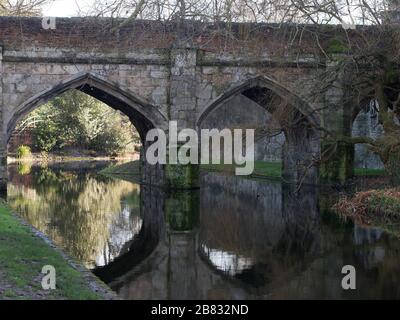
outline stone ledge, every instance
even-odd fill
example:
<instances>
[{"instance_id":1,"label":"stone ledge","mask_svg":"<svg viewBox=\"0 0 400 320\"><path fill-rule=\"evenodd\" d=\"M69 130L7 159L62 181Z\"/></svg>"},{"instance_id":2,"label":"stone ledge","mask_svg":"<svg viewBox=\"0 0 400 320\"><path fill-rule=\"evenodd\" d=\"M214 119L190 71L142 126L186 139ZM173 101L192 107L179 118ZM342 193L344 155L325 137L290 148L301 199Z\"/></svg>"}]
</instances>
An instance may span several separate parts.
<instances>
[{"instance_id":1,"label":"stone ledge","mask_svg":"<svg viewBox=\"0 0 400 320\"><path fill-rule=\"evenodd\" d=\"M170 61L166 60L141 59L117 58L82 58L60 57L61 58L53 57L45 57L9 56L3 56L3 62L14 62L37 63L51 63L74 64L105 64L109 65L112 64L135 65L157 65L170 66Z\"/></svg>"}]
</instances>

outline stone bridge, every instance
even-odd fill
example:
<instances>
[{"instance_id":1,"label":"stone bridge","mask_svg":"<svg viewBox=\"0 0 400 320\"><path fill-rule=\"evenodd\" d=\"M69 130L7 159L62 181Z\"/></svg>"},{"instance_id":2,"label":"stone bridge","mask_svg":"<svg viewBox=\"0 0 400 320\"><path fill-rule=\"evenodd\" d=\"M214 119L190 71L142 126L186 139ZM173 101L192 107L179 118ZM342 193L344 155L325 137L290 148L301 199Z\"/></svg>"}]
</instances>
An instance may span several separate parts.
<instances>
[{"instance_id":1,"label":"stone bridge","mask_svg":"<svg viewBox=\"0 0 400 320\"><path fill-rule=\"evenodd\" d=\"M0 17L0 77L1 117L2 133L0 137L1 179L6 182L6 165L7 143L16 124L21 117L58 95L70 89L78 89L125 113L136 127L143 140L147 131L152 128L167 129L169 121L176 120L180 128L211 128L226 127L259 128L271 120L272 100L285 103L286 120L293 124L289 126L279 123L283 129L283 144L282 148L283 176L286 181L316 183L319 178L319 167L312 162L320 153L320 135L317 129L321 126L340 132L351 132L351 122L344 101L346 95L345 84L338 82L320 98L316 99L314 93L320 82L319 77L333 65L327 62L320 50L321 45L328 51L332 37L343 32L340 27L329 27L324 35L314 40L315 29L300 32L295 25L284 29L274 25L232 24L227 34L227 26L180 22L137 21L114 31L118 21L110 19L78 18L56 18L56 29L43 30L41 18ZM345 179L351 175L352 150L344 147L339 159L333 159L328 166L337 173L329 175L332 181L339 177ZM164 174L170 179L180 179L172 167L168 170L148 170L146 177L148 183L156 184L163 180ZM326 106L334 106L334 112L323 112ZM189 187L196 183L189 182Z\"/></svg>"}]
</instances>

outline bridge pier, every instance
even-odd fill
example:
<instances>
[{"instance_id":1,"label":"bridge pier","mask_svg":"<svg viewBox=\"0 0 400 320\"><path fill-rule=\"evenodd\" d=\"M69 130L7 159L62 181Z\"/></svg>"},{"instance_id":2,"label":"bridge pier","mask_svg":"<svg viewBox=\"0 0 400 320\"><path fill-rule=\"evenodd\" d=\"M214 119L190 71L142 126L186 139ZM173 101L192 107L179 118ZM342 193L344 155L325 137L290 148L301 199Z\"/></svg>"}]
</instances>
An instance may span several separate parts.
<instances>
[{"instance_id":1,"label":"bridge pier","mask_svg":"<svg viewBox=\"0 0 400 320\"><path fill-rule=\"evenodd\" d=\"M169 267L169 298L174 299L178 299L182 297L195 299L197 291L192 289L197 287L197 243L196 231L199 223L199 191L174 191L168 192L165 201L165 214L167 221L168 232L167 233L167 241L169 249L168 261Z\"/></svg>"},{"instance_id":2,"label":"bridge pier","mask_svg":"<svg viewBox=\"0 0 400 320\"><path fill-rule=\"evenodd\" d=\"M172 164L168 163L164 165L160 164L151 165L146 159L146 150L149 145L149 142L144 142L140 157L141 165L141 182L147 185L151 185L173 190L190 190L199 188L199 175L200 169L198 164Z\"/></svg>"},{"instance_id":3,"label":"bridge pier","mask_svg":"<svg viewBox=\"0 0 400 320\"><path fill-rule=\"evenodd\" d=\"M318 166L315 161L320 153L320 147L319 142L320 140L319 133L315 130L310 129L305 120L299 124L286 130L285 134L286 138L283 146L282 161L283 159L282 177L285 182L301 185L302 184L316 185L318 181L318 173L319 171Z\"/></svg>"},{"instance_id":4,"label":"bridge pier","mask_svg":"<svg viewBox=\"0 0 400 320\"><path fill-rule=\"evenodd\" d=\"M352 119L353 106L352 104L353 100L351 96L352 92L349 91L351 78L351 70L340 73L336 80L325 93L324 109L322 111L323 128L332 133L332 137L326 137L321 140L321 156L322 161L320 167L320 182L329 184L334 183L343 184L354 176L354 145L344 142L337 142L334 137L351 137Z\"/></svg>"},{"instance_id":5,"label":"bridge pier","mask_svg":"<svg viewBox=\"0 0 400 320\"><path fill-rule=\"evenodd\" d=\"M197 225L199 221L199 191L193 190L182 190L178 191L168 191L166 196L164 208L165 210L165 214L168 224L169 230L172 232L181 232L190 231L194 229Z\"/></svg>"},{"instance_id":6,"label":"bridge pier","mask_svg":"<svg viewBox=\"0 0 400 320\"><path fill-rule=\"evenodd\" d=\"M170 96L169 119L177 121L178 131L188 128L196 129L196 122L197 98L196 94L198 85L197 73L196 69L197 65L198 52L197 48L187 44L178 42L171 50L170 57L171 61L170 78ZM194 189L199 188L199 164L173 164L167 163L165 166L165 187L171 189ZM178 150L183 144L178 142ZM175 140L172 144L177 143Z\"/></svg>"},{"instance_id":7,"label":"bridge pier","mask_svg":"<svg viewBox=\"0 0 400 320\"><path fill-rule=\"evenodd\" d=\"M322 183L336 183L343 184L354 176L354 145L342 142L337 143L336 146L333 146L334 141L324 140L321 144L321 151L323 155L327 154L325 157L323 156L322 161L320 168L320 179Z\"/></svg>"},{"instance_id":8,"label":"bridge pier","mask_svg":"<svg viewBox=\"0 0 400 320\"><path fill-rule=\"evenodd\" d=\"M198 164L189 164L185 165L181 164L167 164L165 167L165 187L169 189L187 189L185 190L195 189L199 188L199 173L200 169Z\"/></svg>"}]
</instances>

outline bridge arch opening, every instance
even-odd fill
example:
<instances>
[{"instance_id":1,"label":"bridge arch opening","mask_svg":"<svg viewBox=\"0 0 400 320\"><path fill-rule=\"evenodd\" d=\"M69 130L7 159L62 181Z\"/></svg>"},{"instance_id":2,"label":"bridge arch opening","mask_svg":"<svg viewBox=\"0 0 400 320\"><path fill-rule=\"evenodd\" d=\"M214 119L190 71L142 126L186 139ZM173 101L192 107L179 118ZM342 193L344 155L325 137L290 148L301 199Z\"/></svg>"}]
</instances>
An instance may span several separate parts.
<instances>
[{"instance_id":1,"label":"bridge arch opening","mask_svg":"<svg viewBox=\"0 0 400 320\"><path fill-rule=\"evenodd\" d=\"M379 107L375 99L368 99L361 102L359 108L355 109L352 118L351 137L365 137L375 139L381 138L384 134L383 126L379 121ZM367 172L367 170L384 170L384 165L380 157L369 149L367 145L363 144L356 144L354 147L354 168L360 170L361 173Z\"/></svg>"},{"instance_id":2,"label":"bridge arch opening","mask_svg":"<svg viewBox=\"0 0 400 320\"><path fill-rule=\"evenodd\" d=\"M159 111L157 107L150 104L142 98L132 94L122 89L115 84L93 73L79 73L54 86L39 93L30 98L17 107L8 121L7 128L7 139L9 139L11 133L19 119L39 106L44 104L53 98L71 89L76 89L89 95L103 102L112 108L120 111L129 117L132 123L137 129L143 140L147 131L153 128L165 128L167 125L167 121L164 115Z\"/></svg>"},{"instance_id":3,"label":"bridge arch opening","mask_svg":"<svg viewBox=\"0 0 400 320\"><path fill-rule=\"evenodd\" d=\"M31 112L44 105L53 99L71 91L77 90L98 100L112 109L119 111L122 115L126 116L128 121L137 131L141 145L140 153L143 155L147 146L145 142L146 135L149 130L155 128L164 128L168 125L166 119L156 106L151 105L142 98L136 96L101 77L91 73L80 73L70 78L65 80L58 84L33 96L18 106L6 120L6 135L7 143L9 143L13 132L20 120L25 118ZM147 168L150 166L145 165L142 171L142 179L146 180L146 176L150 174L154 168ZM143 157L140 156L143 168L144 162ZM155 179L162 179L161 172L160 175ZM157 168L157 172L163 169Z\"/></svg>"},{"instance_id":4,"label":"bridge arch opening","mask_svg":"<svg viewBox=\"0 0 400 320\"><path fill-rule=\"evenodd\" d=\"M318 159L320 152L320 143L318 130L319 124L319 118L310 106L299 97L272 79L265 77L255 77L223 93L203 109L197 120L197 126L200 130L215 128L221 129L226 128L255 129L255 156L256 166L266 162L271 163L271 174L275 176L280 165L283 180L290 183L297 183L316 184L318 179Z\"/></svg>"}]
</instances>

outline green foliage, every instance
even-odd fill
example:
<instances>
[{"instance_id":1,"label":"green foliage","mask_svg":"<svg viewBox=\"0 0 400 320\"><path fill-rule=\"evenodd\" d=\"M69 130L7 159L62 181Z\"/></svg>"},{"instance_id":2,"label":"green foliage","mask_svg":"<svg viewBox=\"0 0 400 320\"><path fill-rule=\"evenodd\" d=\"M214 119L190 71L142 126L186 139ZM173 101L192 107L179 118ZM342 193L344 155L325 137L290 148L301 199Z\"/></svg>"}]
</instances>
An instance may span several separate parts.
<instances>
[{"instance_id":1,"label":"green foliage","mask_svg":"<svg viewBox=\"0 0 400 320\"><path fill-rule=\"evenodd\" d=\"M27 162L29 163L24 162L20 162L17 168L18 174L23 175L27 175L31 173L31 163Z\"/></svg>"},{"instance_id":2,"label":"green foliage","mask_svg":"<svg viewBox=\"0 0 400 320\"><path fill-rule=\"evenodd\" d=\"M34 130L35 147L39 151L49 152L58 150L62 150L68 147L91 150L107 155L115 155L134 151L135 147L139 142L139 136L127 117L116 111L99 101L85 94L75 90L71 90L61 95L34 111L33 115L40 119Z\"/></svg>"},{"instance_id":3,"label":"green foliage","mask_svg":"<svg viewBox=\"0 0 400 320\"><path fill-rule=\"evenodd\" d=\"M22 145L18 147L16 153L16 157L21 159L22 158L26 158L30 156L31 156L31 150L29 146Z\"/></svg>"},{"instance_id":4,"label":"green foliage","mask_svg":"<svg viewBox=\"0 0 400 320\"><path fill-rule=\"evenodd\" d=\"M333 54L337 54L344 53L348 51L348 48L340 39L334 38L329 43L327 50L327 52Z\"/></svg>"},{"instance_id":5,"label":"green foliage","mask_svg":"<svg viewBox=\"0 0 400 320\"><path fill-rule=\"evenodd\" d=\"M125 135L125 131L123 127L119 126L120 125L116 122L110 123L105 124L104 130L97 135L93 140L93 148L97 151L103 151L109 155L116 155L122 153L125 149L129 142L129 136Z\"/></svg>"},{"instance_id":6,"label":"green foliage","mask_svg":"<svg viewBox=\"0 0 400 320\"><path fill-rule=\"evenodd\" d=\"M398 84L399 80L399 70L397 64L391 62L385 61L384 62L384 83L387 85L394 85Z\"/></svg>"},{"instance_id":7,"label":"green foliage","mask_svg":"<svg viewBox=\"0 0 400 320\"><path fill-rule=\"evenodd\" d=\"M34 131L35 141L35 147L39 150L44 152L48 152L54 150L59 140L59 131L56 124L53 120L48 117L45 117L46 120L39 122Z\"/></svg>"},{"instance_id":8,"label":"green foliage","mask_svg":"<svg viewBox=\"0 0 400 320\"><path fill-rule=\"evenodd\" d=\"M90 165L80 164L78 169L69 169L65 167L61 169L52 169L51 167L35 168L28 185L18 184L10 186L8 196L8 204L30 224L51 238L70 255L90 269L95 267L97 258L103 255L105 246L109 243L109 228L112 223L126 207L127 202L131 203L130 212L132 217L140 217L140 200L139 185L102 176L95 176L91 173L84 173L82 168L89 169ZM29 195L34 191L34 196Z\"/></svg>"}]
</instances>

